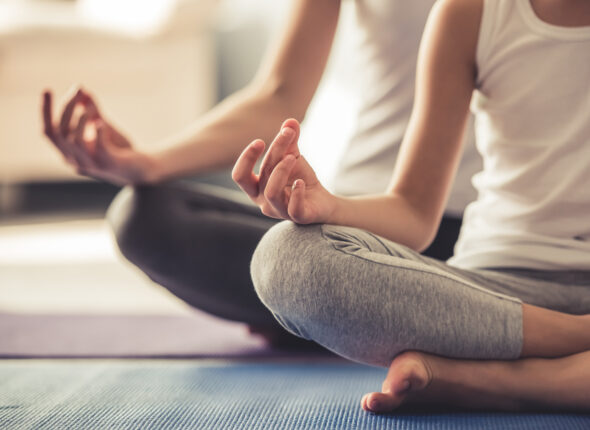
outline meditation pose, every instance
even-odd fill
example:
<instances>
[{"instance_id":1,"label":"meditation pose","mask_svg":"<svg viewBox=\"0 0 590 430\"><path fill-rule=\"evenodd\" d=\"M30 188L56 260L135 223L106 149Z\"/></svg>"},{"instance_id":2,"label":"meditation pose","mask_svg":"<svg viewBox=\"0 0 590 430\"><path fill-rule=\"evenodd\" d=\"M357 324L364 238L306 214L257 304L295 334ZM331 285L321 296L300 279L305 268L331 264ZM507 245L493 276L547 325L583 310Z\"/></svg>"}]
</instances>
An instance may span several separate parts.
<instances>
[{"instance_id":1,"label":"meditation pose","mask_svg":"<svg viewBox=\"0 0 590 430\"><path fill-rule=\"evenodd\" d=\"M46 134L80 174L126 186L109 209L108 217L123 255L153 279L192 306L223 318L244 322L278 346L305 346L281 327L257 296L251 281L249 266L255 248L262 236L277 220L265 216L240 193L218 187L170 180L225 168L229 172L246 145L257 136L269 141L285 119L291 117L302 120L315 93L329 55L340 12L340 0L293 0L290 12L257 75L247 87L225 100L184 132L171 138L160 151L144 152L136 148L99 112L94 99L86 90L80 90L66 103L58 123L53 123L51 115L51 92L45 95L44 110ZM360 98L354 132L339 164L333 188L340 195L372 194L385 191L412 110L417 52L424 25L434 0L356 0L352 5L355 16L354 36L349 56L360 76L349 85ZM464 208L476 195L469 178L481 168L481 159L473 144L473 133L467 133L463 160L436 239L424 254L443 260L451 256L458 235ZM95 127L99 131L96 139L84 133ZM330 147L332 142L316 142Z\"/></svg>"},{"instance_id":2,"label":"meditation pose","mask_svg":"<svg viewBox=\"0 0 590 430\"><path fill-rule=\"evenodd\" d=\"M424 33L418 60L415 105L387 192L363 197L340 197L324 189L297 146L299 127L297 120L286 120L266 153L258 175L252 172L265 147L264 141L254 140L244 151L233 169L233 178L266 215L287 220L271 228L258 245L252 260L252 277L259 296L283 326L296 335L310 339L351 360L390 368L381 390L362 398L363 409L387 413L407 402L514 411L533 409L590 411L590 2L583 0L439 0L433 8ZM419 254L435 235L460 157L463 135L470 106L475 114L477 146L484 160L484 169L473 178L478 190L478 199L467 207L455 255L446 263Z\"/></svg>"},{"instance_id":3,"label":"meditation pose","mask_svg":"<svg viewBox=\"0 0 590 430\"><path fill-rule=\"evenodd\" d=\"M58 124L52 121L50 92L44 95L45 133L81 174L127 186L114 202L108 214L122 253L153 279L193 306L222 317L242 321L271 338L282 338L278 326L355 361L390 368L380 392L367 394L361 402L366 411L390 412L406 402L517 411L536 407L590 411L590 180L589 158L590 122L590 3L586 0L459 0L413 1L354 0L362 43L354 51L366 67L355 84L363 86L357 129L341 161L333 194L326 190L298 150L299 127L322 74L331 45L339 10L339 0L297 0L276 46L250 85L212 110L161 153L139 152L99 111L92 96L80 90L67 102ZM470 148L469 105L476 116L477 147L484 160L483 170L474 177L478 199L467 207L454 256L446 263L444 252L421 255L438 233L458 227L463 207L468 200L469 156L460 163L462 150ZM164 182L170 179L232 165L241 152L232 176L261 210L227 192ZM434 4L422 41L416 69L416 54L427 13ZM271 140L258 175L253 167ZM97 128L96 138L85 135L90 126ZM79 107L85 112L78 120L71 115Z\"/></svg>"}]
</instances>

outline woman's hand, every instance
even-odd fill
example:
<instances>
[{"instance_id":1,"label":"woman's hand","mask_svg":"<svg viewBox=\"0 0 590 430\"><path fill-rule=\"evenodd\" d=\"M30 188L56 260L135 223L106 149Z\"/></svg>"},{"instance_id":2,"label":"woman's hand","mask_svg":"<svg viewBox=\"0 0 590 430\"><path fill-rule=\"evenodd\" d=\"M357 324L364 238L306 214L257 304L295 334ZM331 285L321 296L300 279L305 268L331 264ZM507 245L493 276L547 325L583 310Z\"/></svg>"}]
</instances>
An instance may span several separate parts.
<instances>
[{"instance_id":1,"label":"woman's hand","mask_svg":"<svg viewBox=\"0 0 590 430\"><path fill-rule=\"evenodd\" d=\"M52 94L47 90L43 95L43 117L45 134L62 154L67 162L74 167L79 174L121 185L154 182L156 178L156 161L148 155L134 149L127 139L102 117L95 102L89 94L80 89L65 105L59 124L54 124L52 116ZM82 112L75 117L78 111Z\"/></svg>"},{"instance_id":2,"label":"woman's hand","mask_svg":"<svg viewBox=\"0 0 590 430\"><path fill-rule=\"evenodd\" d=\"M299 133L299 123L292 118L284 122L279 133L272 143L262 163L259 175L254 174L253 170L256 163L264 151L265 145L262 140L256 140L249 144L240 156L233 169L232 178L261 209L264 214L270 217L289 220L299 224L322 223L328 222L335 210L336 198L321 185L311 167L300 153L297 144Z\"/></svg>"}]
</instances>

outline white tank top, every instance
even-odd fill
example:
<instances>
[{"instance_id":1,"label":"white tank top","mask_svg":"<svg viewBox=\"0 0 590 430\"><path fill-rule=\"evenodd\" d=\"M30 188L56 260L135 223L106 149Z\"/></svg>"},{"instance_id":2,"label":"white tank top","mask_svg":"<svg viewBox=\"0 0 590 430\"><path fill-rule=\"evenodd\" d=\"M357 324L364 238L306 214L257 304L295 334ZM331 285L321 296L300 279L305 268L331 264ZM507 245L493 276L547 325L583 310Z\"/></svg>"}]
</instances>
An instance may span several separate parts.
<instances>
[{"instance_id":1,"label":"white tank top","mask_svg":"<svg viewBox=\"0 0 590 430\"><path fill-rule=\"evenodd\" d=\"M383 192L389 184L400 144L408 124L413 105L417 54L423 30L430 10L435 0L355 0L354 4L356 21L355 36L357 43L351 54L358 70L358 79L353 84L360 102L360 108L352 137L348 144L340 161L332 188L337 194L346 195L371 194ZM476 193L471 183L471 177L481 169L481 158L475 149L473 132L468 132L464 154L447 207L447 213L460 216L467 204L475 199Z\"/></svg>"},{"instance_id":2,"label":"white tank top","mask_svg":"<svg viewBox=\"0 0 590 430\"><path fill-rule=\"evenodd\" d=\"M466 268L519 267L545 270L590 269L590 27L562 27L549 24L539 19L528 0L485 0L477 50L477 90L472 101L472 110L476 116L477 147L484 159L484 170L473 179L479 194L478 200L468 206L465 213L462 231L450 264Z\"/></svg>"}]
</instances>

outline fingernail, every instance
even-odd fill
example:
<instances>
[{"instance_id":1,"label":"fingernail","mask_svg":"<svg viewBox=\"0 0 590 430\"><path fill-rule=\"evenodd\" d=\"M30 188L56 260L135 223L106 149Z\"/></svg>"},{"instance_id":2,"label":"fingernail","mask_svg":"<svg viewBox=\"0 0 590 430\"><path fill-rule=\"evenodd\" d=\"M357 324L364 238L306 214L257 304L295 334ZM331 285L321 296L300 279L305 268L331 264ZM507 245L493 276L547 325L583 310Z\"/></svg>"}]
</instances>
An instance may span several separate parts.
<instances>
[{"instance_id":1,"label":"fingernail","mask_svg":"<svg viewBox=\"0 0 590 430\"><path fill-rule=\"evenodd\" d=\"M294 136L295 132L292 128L288 127L284 127L281 131L281 135L285 137L290 138Z\"/></svg>"}]
</instances>

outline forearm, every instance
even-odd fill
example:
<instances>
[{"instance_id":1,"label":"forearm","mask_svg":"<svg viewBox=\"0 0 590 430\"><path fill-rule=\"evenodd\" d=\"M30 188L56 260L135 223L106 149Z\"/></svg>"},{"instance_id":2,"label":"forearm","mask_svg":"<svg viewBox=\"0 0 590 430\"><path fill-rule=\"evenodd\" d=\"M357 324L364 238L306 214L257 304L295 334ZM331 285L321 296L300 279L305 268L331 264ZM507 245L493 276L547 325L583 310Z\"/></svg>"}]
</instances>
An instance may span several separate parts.
<instances>
[{"instance_id":1,"label":"forearm","mask_svg":"<svg viewBox=\"0 0 590 430\"><path fill-rule=\"evenodd\" d=\"M462 137L468 114L469 103L474 89L476 68L475 55L482 11L480 3L464 0L437 2L427 24L420 52L414 106L409 125L399 153L389 189L384 195L353 198L338 197L331 194L320 184L310 165L294 148L293 133L279 133L263 161L262 178L252 173L256 160L263 154L261 142L255 142L246 149L234 167L233 178L267 216L291 220L297 224L327 223L360 228L419 251L425 249L435 237L460 157Z\"/></svg>"},{"instance_id":2,"label":"forearm","mask_svg":"<svg viewBox=\"0 0 590 430\"><path fill-rule=\"evenodd\" d=\"M424 250L431 243L437 230L440 217L435 217L421 213L419 209L413 206L402 196L391 194L378 195L380 196L346 197L334 197L334 209L326 223L358 228L368 231L418 251Z\"/></svg>"},{"instance_id":3,"label":"forearm","mask_svg":"<svg viewBox=\"0 0 590 430\"><path fill-rule=\"evenodd\" d=\"M340 0L294 0L286 19L252 83L217 106L182 133L164 142L162 149L153 155L155 169L148 182L157 182L176 177L232 166L244 148L254 139L260 138L269 143L282 122L288 118L302 120L320 81L331 47L338 20L340 5Z\"/></svg>"},{"instance_id":4,"label":"forearm","mask_svg":"<svg viewBox=\"0 0 590 430\"><path fill-rule=\"evenodd\" d=\"M357 198L352 199L336 197L328 222L364 229L419 251L427 247L435 236L460 157L462 137L467 119L469 103L475 86L475 56L482 12L482 2L462 1L441 1L436 3L427 23L420 51L416 84L416 95L411 119L398 158L388 193L382 196Z\"/></svg>"},{"instance_id":5,"label":"forearm","mask_svg":"<svg viewBox=\"0 0 590 430\"><path fill-rule=\"evenodd\" d=\"M256 138L270 140L283 120L288 117L302 117L304 113L301 108L293 108L281 90L270 87L252 84L228 98L180 133L166 140L157 151L152 154L154 162L154 173L148 182L158 182L170 179L232 166L242 150L248 143Z\"/></svg>"}]
</instances>

